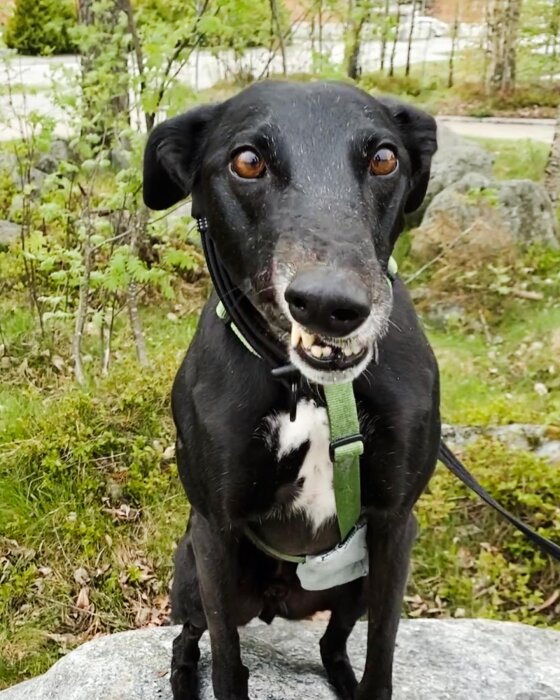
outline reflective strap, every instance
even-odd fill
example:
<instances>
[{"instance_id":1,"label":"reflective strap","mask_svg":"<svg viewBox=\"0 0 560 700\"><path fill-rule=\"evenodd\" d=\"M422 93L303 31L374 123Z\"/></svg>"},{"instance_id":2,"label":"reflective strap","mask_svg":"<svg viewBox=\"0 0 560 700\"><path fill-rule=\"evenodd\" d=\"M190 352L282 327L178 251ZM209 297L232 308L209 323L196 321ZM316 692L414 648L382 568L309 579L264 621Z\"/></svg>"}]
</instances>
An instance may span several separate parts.
<instances>
[{"instance_id":1,"label":"reflective strap","mask_svg":"<svg viewBox=\"0 0 560 700\"><path fill-rule=\"evenodd\" d=\"M226 309L221 301L219 301L216 307L216 314L221 320L225 322L229 325L231 329L240 341L254 356L260 358L260 356L252 347L246 340L235 324L229 320Z\"/></svg>"},{"instance_id":2,"label":"reflective strap","mask_svg":"<svg viewBox=\"0 0 560 700\"><path fill-rule=\"evenodd\" d=\"M326 401L330 427L331 453L333 461L333 483L338 522L342 541L344 540L360 518L361 510L360 466L359 456L364 452L363 440L360 431L353 386L351 382L343 384L323 385Z\"/></svg>"}]
</instances>

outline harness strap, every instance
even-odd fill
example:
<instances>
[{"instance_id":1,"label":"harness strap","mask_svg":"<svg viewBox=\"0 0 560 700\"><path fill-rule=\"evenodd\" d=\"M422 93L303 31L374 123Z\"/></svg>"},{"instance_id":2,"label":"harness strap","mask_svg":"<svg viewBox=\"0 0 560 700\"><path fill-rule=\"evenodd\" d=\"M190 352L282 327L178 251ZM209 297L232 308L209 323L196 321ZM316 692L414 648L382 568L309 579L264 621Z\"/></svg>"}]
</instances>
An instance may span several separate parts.
<instances>
[{"instance_id":1,"label":"harness strap","mask_svg":"<svg viewBox=\"0 0 560 700\"><path fill-rule=\"evenodd\" d=\"M323 386L330 426L330 456L333 463L333 484L339 529L343 541L358 521L361 513L360 458L364 451L363 439L360 430L355 397L352 382Z\"/></svg>"},{"instance_id":2,"label":"harness strap","mask_svg":"<svg viewBox=\"0 0 560 700\"><path fill-rule=\"evenodd\" d=\"M305 562L306 558L304 555L291 555L283 553L277 550L255 534L255 532L247 525L244 529L244 534L258 549L274 558L278 560L299 564Z\"/></svg>"}]
</instances>

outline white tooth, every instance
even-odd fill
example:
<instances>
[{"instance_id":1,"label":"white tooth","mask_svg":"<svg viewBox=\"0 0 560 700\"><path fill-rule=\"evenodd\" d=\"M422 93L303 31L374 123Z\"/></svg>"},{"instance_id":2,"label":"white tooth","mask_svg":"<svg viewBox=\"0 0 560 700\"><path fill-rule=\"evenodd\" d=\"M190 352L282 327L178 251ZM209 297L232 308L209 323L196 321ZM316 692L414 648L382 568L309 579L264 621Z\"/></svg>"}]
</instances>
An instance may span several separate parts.
<instances>
[{"instance_id":1,"label":"white tooth","mask_svg":"<svg viewBox=\"0 0 560 700\"><path fill-rule=\"evenodd\" d=\"M352 348L350 347L344 347L343 350L344 355L348 357L354 354Z\"/></svg>"},{"instance_id":2,"label":"white tooth","mask_svg":"<svg viewBox=\"0 0 560 700\"><path fill-rule=\"evenodd\" d=\"M305 330L301 329L301 342L304 348L309 350L312 346L315 339L315 335L307 333Z\"/></svg>"},{"instance_id":3,"label":"white tooth","mask_svg":"<svg viewBox=\"0 0 560 700\"><path fill-rule=\"evenodd\" d=\"M326 346L324 347L323 348L323 356L326 357L330 357L333 351L331 346Z\"/></svg>"},{"instance_id":4,"label":"white tooth","mask_svg":"<svg viewBox=\"0 0 560 700\"><path fill-rule=\"evenodd\" d=\"M320 359L323 355L323 348L320 347L314 344L311 348L311 354L315 357Z\"/></svg>"},{"instance_id":5,"label":"white tooth","mask_svg":"<svg viewBox=\"0 0 560 700\"><path fill-rule=\"evenodd\" d=\"M293 323L291 333L291 345L293 348L297 347L300 341L301 335L301 327L297 323Z\"/></svg>"},{"instance_id":6,"label":"white tooth","mask_svg":"<svg viewBox=\"0 0 560 700\"><path fill-rule=\"evenodd\" d=\"M360 344L358 340L355 340L351 346L354 354L358 354L361 350L361 348Z\"/></svg>"}]
</instances>

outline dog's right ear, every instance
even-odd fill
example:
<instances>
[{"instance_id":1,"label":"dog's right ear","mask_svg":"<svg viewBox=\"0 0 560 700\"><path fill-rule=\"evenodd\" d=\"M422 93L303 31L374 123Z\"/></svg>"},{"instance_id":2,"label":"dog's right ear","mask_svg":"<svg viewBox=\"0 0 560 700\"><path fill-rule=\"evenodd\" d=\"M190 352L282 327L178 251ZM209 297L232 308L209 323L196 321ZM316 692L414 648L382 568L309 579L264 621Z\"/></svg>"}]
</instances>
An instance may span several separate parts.
<instances>
[{"instance_id":1,"label":"dog's right ear","mask_svg":"<svg viewBox=\"0 0 560 700\"><path fill-rule=\"evenodd\" d=\"M192 190L202 159L209 125L216 116L219 105L209 105L195 108L184 114L170 119L157 126L150 134L145 149L143 175L143 196L145 204L151 209L160 210L165 209L188 196Z\"/></svg>"}]
</instances>

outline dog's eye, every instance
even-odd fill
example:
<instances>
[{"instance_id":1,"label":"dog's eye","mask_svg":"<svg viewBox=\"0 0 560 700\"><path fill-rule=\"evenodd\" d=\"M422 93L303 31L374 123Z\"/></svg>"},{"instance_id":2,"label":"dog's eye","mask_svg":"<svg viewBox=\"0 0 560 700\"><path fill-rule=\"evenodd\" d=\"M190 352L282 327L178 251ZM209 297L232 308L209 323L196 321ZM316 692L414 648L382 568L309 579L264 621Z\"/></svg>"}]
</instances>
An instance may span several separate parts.
<instances>
[{"instance_id":1,"label":"dog's eye","mask_svg":"<svg viewBox=\"0 0 560 700\"><path fill-rule=\"evenodd\" d=\"M247 148L236 153L232 159L230 166L232 171L241 178L248 179L256 179L262 176L266 169L265 161L254 151Z\"/></svg>"},{"instance_id":2,"label":"dog's eye","mask_svg":"<svg viewBox=\"0 0 560 700\"><path fill-rule=\"evenodd\" d=\"M369 169L372 174L378 176L388 175L395 171L398 165L398 160L396 155L390 148L384 147L378 150L370 161Z\"/></svg>"}]
</instances>

